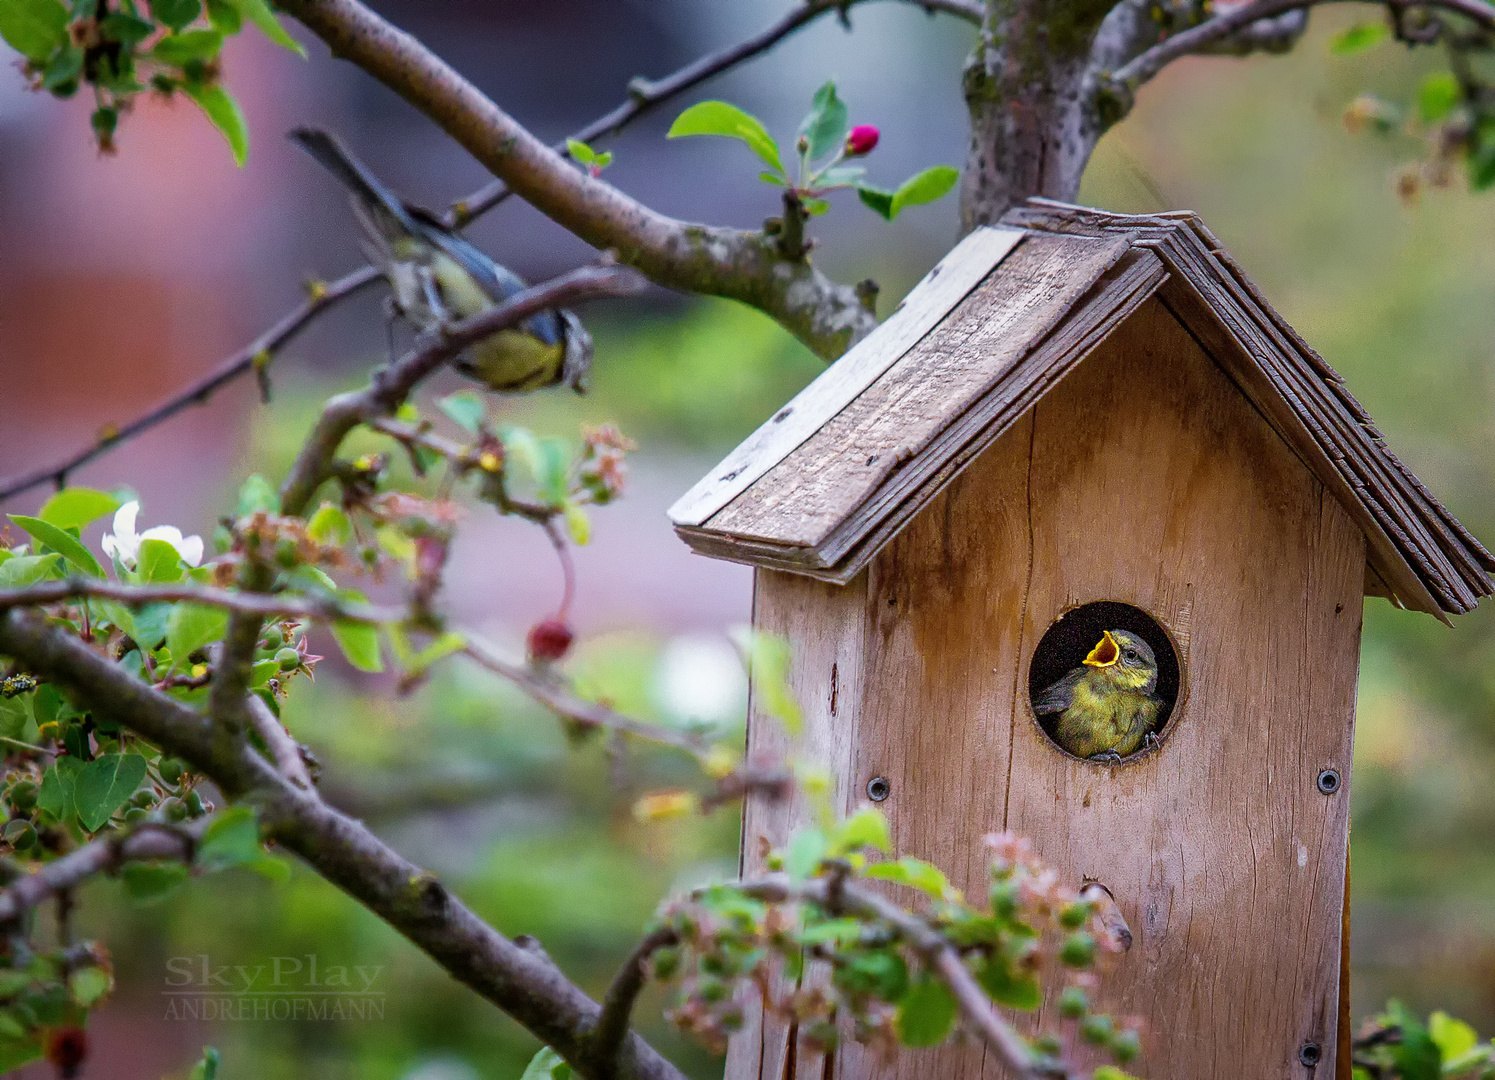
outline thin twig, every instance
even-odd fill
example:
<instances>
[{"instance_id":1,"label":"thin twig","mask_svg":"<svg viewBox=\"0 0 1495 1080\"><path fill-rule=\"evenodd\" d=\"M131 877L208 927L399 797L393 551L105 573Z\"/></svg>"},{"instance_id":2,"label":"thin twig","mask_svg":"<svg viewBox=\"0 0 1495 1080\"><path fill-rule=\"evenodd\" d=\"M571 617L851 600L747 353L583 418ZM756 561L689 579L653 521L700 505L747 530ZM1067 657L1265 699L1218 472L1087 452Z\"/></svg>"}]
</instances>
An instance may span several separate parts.
<instances>
[{"instance_id":1,"label":"thin twig","mask_svg":"<svg viewBox=\"0 0 1495 1080\"><path fill-rule=\"evenodd\" d=\"M409 451L416 447L424 448L446 459L458 475L477 469L487 471L483 461L484 453L480 448L467 446L432 432L427 424L412 424L387 418L376 418L365 422L366 426L385 434L399 442ZM546 505L513 498L503 490L496 505L503 513L512 514L543 525L561 513L559 509ZM412 452L412 461L416 460Z\"/></svg>"},{"instance_id":2,"label":"thin twig","mask_svg":"<svg viewBox=\"0 0 1495 1080\"><path fill-rule=\"evenodd\" d=\"M393 414L420 382L472 344L544 310L601 297L627 295L638 291L643 283L639 274L624 267L607 264L583 267L515 294L504 302L437 333L424 333L414 349L390 366L379 369L365 389L334 396L327 403L281 489L281 512L291 515L302 513L317 489L331 474L335 455L345 436L359 423Z\"/></svg>"},{"instance_id":3,"label":"thin twig","mask_svg":"<svg viewBox=\"0 0 1495 1080\"><path fill-rule=\"evenodd\" d=\"M1023 1039L995 1010L991 1002L948 939L924 919L880 895L841 878L793 882L787 875L776 874L741 881L734 886L748 896L772 902L800 899L886 923L896 931L946 985L969 1024L1017 1080L1046 1080L1053 1077L1068 1077L1067 1071L1054 1071L1037 1061Z\"/></svg>"},{"instance_id":4,"label":"thin twig","mask_svg":"<svg viewBox=\"0 0 1495 1080\"><path fill-rule=\"evenodd\" d=\"M789 35L823 15L834 12L843 15L862 0L811 0L791 9L776 22L743 41L697 59L658 81L636 76L628 85L628 98L612 110L551 148L569 158L569 138L586 144L617 132L642 114L749 59L769 50ZM513 193L502 180L493 180L467 198L454 202L444 218L450 227L461 227L506 199ZM930 15L941 11L980 26L984 13L983 6L973 0L904 0L924 8Z\"/></svg>"},{"instance_id":5,"label":"thin twig","mask_svg":"<svg viewBox=\"0 0 1495 1080\"><path fill-rule=\"evenodd\" d=\"M365 266L317 290L308 299L247 345L224 361L213 371L187 386L142 415L122 426L106 428L91 445L73 454L60 463L0 481L0 502L48 483L64 487L70 473L98 457L147 431L192 405L204 404L217 390L250 372L259 369L315 317L332 305L370 285L381 276L372 266Z\"/></svg>"},{"instance_id":6,"label":"thin twig","mask_svg":"<svg viewBox=\"0 0 1495 1080\"><path fill-rule=\"evenodd\" d=\"M606 1075L610 1075L617 1052L629 1030L632 1011L637 998L647 982L647 963L656 951L679 943L679 934L671 927L661 927L654 930L642 939L619 968L603 999L601 1012L591 1039L592 1055Z\"/></svg>"},{"instance_id":7,"label":"thin twig","mask_svg":"<svg viewBox=\"0 0 1495 1080\"><path fill-rule=\"evenodd\" d=\"M490 645L478 638L468 637L462 652L480 665L512 682L533 699L565 718L583 725L618 731L650 741L671 746L704 760L710 749L710 744L691 734L633 718L617 712L604 705L581 698L527 666L507 660Z\"/></svg>"},{"instance_id":8,"label":"thin twig","mask_svg":"<svg viewBox=\"0 0 1495 1080\"><path fill-rule=\"evenodd\" d=\"M16 608L43 606L89 597L115 601L132 608L159 602L189 602L265 617L293 618L319 622L346 621L365 623L392 623L404 621L406 614L402 610L341 601L331 598L296 597L246 592L209 586L183 585L131 585L90 578L75 577L17 588L0 589L0 611Z\"/></svg>"},{"instance_id":9,"label":"thin twig","mask_svg":"<svg viewBox=\"0 0 1495 1080\"><path fill-rule=\"evenodd\" d=\"M267 705L257 694L246 695L246 712L251 728L265 743L280 772L290 781L308 791L314 791L314 783L298 744Z\"/></svg>"}]
</instances>

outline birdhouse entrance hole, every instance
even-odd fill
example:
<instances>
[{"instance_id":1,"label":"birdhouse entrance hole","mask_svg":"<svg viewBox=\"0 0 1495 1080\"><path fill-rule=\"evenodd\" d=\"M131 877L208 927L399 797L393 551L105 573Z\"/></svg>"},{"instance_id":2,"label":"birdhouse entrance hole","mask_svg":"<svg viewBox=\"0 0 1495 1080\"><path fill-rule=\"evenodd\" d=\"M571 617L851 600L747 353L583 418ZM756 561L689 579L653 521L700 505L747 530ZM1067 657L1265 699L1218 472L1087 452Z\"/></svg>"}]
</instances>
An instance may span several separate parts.
<instances>
[{"instance_id":1,"label":"birdhouse entrance hole","mask_svg":"<svg viewBox=\"0 0 1495 1080\"><path fill-rule=\"evenodd\" d=\"M1177 653L1167 631L1148 613L1132 605L1113 601L1091 602L1067 611L1046 630L1035 649L1029 667L1029 700L1035 718L1051 743L1070 756L1099 757L1076 748L1061 729L1062 712L1054 710L1056 694L1044 694L1074 671L1104 672L1124 659L1145 665L1145 651L1132 649L1128 640L1145 643L1154 659L1158 676L1150 695L1158 700L1156 719L1149 724L1151 736L1118 756L1123 760L1143 754L1167 736L1169 724L1181 691L1181 670Z\"/></svg>"}]
</instances>

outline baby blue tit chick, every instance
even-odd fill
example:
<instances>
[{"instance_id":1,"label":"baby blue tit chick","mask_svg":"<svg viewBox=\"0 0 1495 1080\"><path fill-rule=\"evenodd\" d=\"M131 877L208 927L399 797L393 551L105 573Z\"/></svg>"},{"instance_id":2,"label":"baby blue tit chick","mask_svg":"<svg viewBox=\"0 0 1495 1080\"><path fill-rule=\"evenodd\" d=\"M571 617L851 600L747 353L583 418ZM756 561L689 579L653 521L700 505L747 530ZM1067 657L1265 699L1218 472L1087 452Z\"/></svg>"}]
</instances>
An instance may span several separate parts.
<instances>
[{"instance_id":1,"label":"baby blue tit chick","mask_svg":"<svg viewBox=\"0 0 1495 1080\"><path fill-rule=\"evenodd\" d=\"M422 332L477 315L527 288L523 280L452 231L429 212L401 201L330 133L302 127L289 135L349 190L354 213L364 233L366 255L389 281L397 311ZM452 363L456 369L495 392L518 393L563 383L580 392L592 358L592 339L573 312L557 309L534 314L512 329L501 330L469 347Z\"/></svg>"},{"instance_id":2,"label":"baby blue tit chick","mask_svg":"<svg viewBox=\"0 0 1495 1080\"><path fill-rule=\"evenodd\" d=\"M1053 737L1064 749L1081 758L1116 761L1137 751L1154 731L1163 702L1155 694L1158 676L1156 660L1151 647L1137 636L1121 630L1107 630L1082 663L1034 698L1034 710L1039 716L1058 714Z\"/></svg>"}]
</instances>

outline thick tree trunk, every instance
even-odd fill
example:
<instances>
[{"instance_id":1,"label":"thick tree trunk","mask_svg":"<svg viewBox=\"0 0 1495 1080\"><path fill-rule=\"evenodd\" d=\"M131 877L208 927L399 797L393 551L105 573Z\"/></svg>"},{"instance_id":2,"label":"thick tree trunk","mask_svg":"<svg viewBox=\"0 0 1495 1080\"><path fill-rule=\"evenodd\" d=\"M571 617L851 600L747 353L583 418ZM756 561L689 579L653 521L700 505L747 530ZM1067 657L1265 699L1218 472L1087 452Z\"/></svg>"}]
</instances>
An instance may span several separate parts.
<instances>
[{"instance_id":1,"label":"thick tree trunk","mask_svg":"<svg viewBox=\"0 0 1495 1080\"><path fill-rule=\"evenodd\" d=\"M1009 207L1035 194L1070 201L1076 197L1083 171L1106 126L1095 89L1093 48L1103 21L1110 23L1129 13L1125 4L1108 20L1108 5L1089 0L988 0L986 24L965 72L964 88L972 123L970 148L960 196L963 231L996 221ZM1101 40L1122 28L1107 26Z\"/></svg>"}]
</instances>

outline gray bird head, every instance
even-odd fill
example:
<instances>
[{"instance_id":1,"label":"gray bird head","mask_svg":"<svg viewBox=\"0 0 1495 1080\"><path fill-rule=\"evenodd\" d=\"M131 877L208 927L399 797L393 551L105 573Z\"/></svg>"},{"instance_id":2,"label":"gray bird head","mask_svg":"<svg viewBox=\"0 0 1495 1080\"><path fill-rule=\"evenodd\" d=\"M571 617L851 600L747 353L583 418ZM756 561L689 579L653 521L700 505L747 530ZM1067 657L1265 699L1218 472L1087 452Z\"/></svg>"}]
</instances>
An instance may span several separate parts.
<instances>
[{"instance_id":1,"label":"gray bird head","mask_svg":"<svg viewBox=\"0 0 1495 1080\"><path fill-rule=\"evenodd\" d=\"M1150 646L1139 637L1123 630L1108 630L1083 662L1087 666L1099 669L1111 669L1111 673L1119 681L1150 694L1157 683L1157 666L1155 656Z\"/></svg>"}]
</instances>

